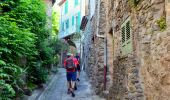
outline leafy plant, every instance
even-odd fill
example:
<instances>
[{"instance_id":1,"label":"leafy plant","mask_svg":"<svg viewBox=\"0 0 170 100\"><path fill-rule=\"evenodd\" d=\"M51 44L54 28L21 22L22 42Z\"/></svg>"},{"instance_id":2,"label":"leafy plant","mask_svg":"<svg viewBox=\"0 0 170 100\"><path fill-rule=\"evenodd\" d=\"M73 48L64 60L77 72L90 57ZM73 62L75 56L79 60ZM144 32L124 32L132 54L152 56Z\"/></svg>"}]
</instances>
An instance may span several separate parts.
<instances>
[{"instance_id":1,"label":"leafy plant","mask_svg":"<svg viewBox=\"0 0 170 100\"><path fill-rule=\"evenodd\" d=\"M138 3L139 5L140 0L128 0L129 4L133 7L137 7Z\"/></svg>"},{"instance_id":2,"label":"leafy plant","mask_svg":"<svg viewBox=\"0 0 170 100\"><path fill-rule=\"evenodd\" d=\"M161 31L164 31L165 30L167 26L165 17L161 17L158 21L157 19L157 23L160 28Z\"/></svg>"},{"instance_id":3,"label":"leafy plant","mask_svg":"<svg viewBox=\"0 0 170 100\"><path fill-rule=\"evenodd\" d=\"M19 93L24 94L23 88L28 87L24 85L29 85L31 89L37 85L44 83L48 78L48 73L50 69L51 64L57 64L59 59L58 55L62 50L66 50L67 46L64 43L57 39L57 33L59 28L55 29L55 33L52 38L48 38L52 35L52 30L48 28L47 22L46 7L43 0L1 0L0 3L0 59L0 100L9 100L14 98ZM58 25L53 25L56 26Z\"/></svg>"}]
</instances>

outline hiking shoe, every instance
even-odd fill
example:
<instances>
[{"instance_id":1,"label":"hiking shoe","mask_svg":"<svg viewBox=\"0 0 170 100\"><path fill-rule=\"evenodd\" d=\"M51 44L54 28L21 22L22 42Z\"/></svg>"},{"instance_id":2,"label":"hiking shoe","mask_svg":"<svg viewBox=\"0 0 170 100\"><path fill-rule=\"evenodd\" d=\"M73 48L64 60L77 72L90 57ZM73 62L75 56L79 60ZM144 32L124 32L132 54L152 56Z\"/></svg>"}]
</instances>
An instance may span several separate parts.
<instances>
[{"instance_id":1,"label":"hiking shoe","mask_svg":"<svg viewBox=\"0 0 170 100\"><path fill-rule=\"evenodd\" d=\"M72 97L75 97L75 95L73 91L70 93L72 93Z\"/></svg>"},{"instance_id":2,"label":"hiking shoe","mask_svg":"<svg viewBox=\"0 0 170 100\"><path fill-rule=\"evenodd\" d=\"M77 86L75 84L74 90L77 90Z\"/></svg>"},{"instance_id":3,"label":"hiking shoe","mask_svg":"<svg viewBox=\"0 0 170 100\"><path fill-rule=\"evenodd\" d=\"M70 94L71 93L70 89L68 89L67 94Z\"/></svg>"},{"instance_id":4,"label":"hiking shoe","mask_svg":"<svg viewBox=\"0 0 170 100\"><path fill-rule=\"evenodd\" d=\"M77 81L80 81L79 77L78 79L77 77Z\"/></svg>"}]
</instances>

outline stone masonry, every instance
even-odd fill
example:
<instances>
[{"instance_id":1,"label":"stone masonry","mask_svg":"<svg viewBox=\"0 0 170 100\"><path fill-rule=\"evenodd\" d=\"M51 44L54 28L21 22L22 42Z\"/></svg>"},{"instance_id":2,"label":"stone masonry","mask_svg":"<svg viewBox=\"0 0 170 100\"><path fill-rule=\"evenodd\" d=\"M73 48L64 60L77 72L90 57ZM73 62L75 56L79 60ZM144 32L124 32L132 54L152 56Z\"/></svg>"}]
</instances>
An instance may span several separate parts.
<instances>
[{"instance_id":1,"label":"stone masonry","mask_svg":"<svg viewBox=\"0 0 170 100\"><path fill-rule=\"evenodd\" d=\"M170 26L170 0L96 0L96 4L95 13L93 18L89 19L88 23L84 32L85 36L84 45L84 53L86 56L84 59L85 68L88 75L95 90L96 94L103 96L109 100L169 100L170 96ZM127 18L130 18L130 23L132 43L132 52L125 55L122 54L122 34L121 25L125 22ZM107 57L106 61L107 65L107 72L106 89L104 89L104 67L105 57ZM136 2L136 4L132 1L139 1L139 3Z\"/></svg>"}]
</instances>

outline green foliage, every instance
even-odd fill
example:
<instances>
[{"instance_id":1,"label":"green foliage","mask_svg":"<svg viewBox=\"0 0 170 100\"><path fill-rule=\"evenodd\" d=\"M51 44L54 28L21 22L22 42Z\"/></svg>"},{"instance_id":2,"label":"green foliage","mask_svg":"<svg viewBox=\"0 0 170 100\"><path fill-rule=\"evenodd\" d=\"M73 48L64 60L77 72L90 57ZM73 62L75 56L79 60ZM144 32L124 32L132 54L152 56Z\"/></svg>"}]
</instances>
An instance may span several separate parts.
<instances>
[{"instance_id":1,"label":"green foliage","mask_svg":"<svg viewBox=\"0 0 170 100\"><path fill-rule=\"evenodd\" d=\"M138 3L139 5L140 0L128 0L129 4L133 7L137 7Z\"/></svg>"},{"instance_id":2,"label":"green foliage","mask_svg":"<svg viewBox=\"0 0 170 100\"><path fill-rule=\"evenodd\" d=\"M23 87L25 83L24 80L24 75L26 75L27 71L28 70L22 70L28 68L30 72L27 76L26 78L30 79L30 77L34 77L34 82L38 81L45 82L47 74L41 66L36 67L35 63L39 60L41 60L40 48L42 43L43 42L47 39L50 33L48 31L46 27L46 15L45 6L42 0L4 0L0 2L0 15L1 13L0 20L0 52L0 80L1 78L0 85L1 85L0 90L0 99L4 100L8 100L13 98L13 97L17 95L15 94L21 92ZM20 64L21 62L21 58L25 57L27 61L24 65ZM31 72L37 72L37 75L33 75Z\"/></svg>"},{"instance_id":3,"label":"green foliage","mask_svg":"<svg viewBox=\"0 0 170 100\"><path fill-rule=\"evenodd\" d=\"M28 79L30 83L28 84L32 84L31 83L39 85L45 82L47 81L45 80L49 79L47 77L48 73L47 68L46 70L43 66L42 68L41 65L42 67L41 62L37 62L37 65L36 63L37 66L33 66L28 69L29 72L28 75L29 76L31 77L28 77Z\"/></svg>"},{"instance_id":4,"label":"green foliage","mask_svg":"<svg viewBox=\"0 0 170 100\"><path fill-rule=\"evenodd\" d=\"M57 39L57 35L58 29L59 23L55 24L54 22L54 29L55 33L52 38L48 38L52 34L50 29L48 29L47 24L47 20L45 4L42 0L1 0L0 3L0 59L0 100L11 100L19 93L23 93L23 89L27 84L31 89L37 85L44 83L48 78L48 73L50 69L51 64L58 64L59 58L58 54L63 50L67 50L67 46L64 43ZM58 19L52 19L57 22Z\"/></svg>"},{"instance_id":5,"label":"green foliage","mask_svg":"<svg viewBox=\"0 0 170 100\"><path fill-rule=\"evenodd\" d=\"M18 2L21 0L1 0L0 3L0 12L6 12L10 11L18 5Z\"/></svg>"},{"instance_id":6,"label":"green foliage","mask_svg":"<svg viewBox=\"0 0 170 100\"><path fill-rule=\"evenodd\" d=\"M50 44L48 40L45 41L40 44L40 48L41 60L43 60L43 66L53 63L53 59L54 51L52 47L50 47Z\"/></svg>"},{"instance_id":7,"label":"green foliage","mask_svg":"<svg viewBox=\"0 0 170 100\"><path fill-rule=\"evenodd\" d=\"M1 66L0 71L0 80L1 78L0 83L0 98L1 96L0 100L2 99L3 100L9 100L14 96L15 96L16 91L20 90L20 88L22 85L23 84L24 84L23 80L21 79L21 75L22 76L24 72L19 66L12 64L8 63L7 65L3 66Z\"/></svg>"},{"instance_id":8,"label":"green foliage","mask_svg":"<svg viewBox=\"0 0 170 100\"><path fill-rule=\"evenodd\" d=\"M165 30L167 26L165 17L161 17L158 21L157 19L157 23L160 28L161 31L164 31Z\"/></svg>"},{"instance_id":9,"label":"green foliage","mask_svg":"<svg viewBox=\"0 0 170 100\"><path fill-rule=\"evenodd\" d=\"M57 11L53 10L52 15L52 30L53 36L54 38L56 34L57 35L59 28L59 13Z\"/></svg>"},{"instance_id":10,"label":"green foliage","mask_svg":"<svg viewBox=\"0 0 170 100\"><path fill-rule=\"evenodd\" d=\"M9 98L13 97L15 94L15 92L11 85L7 83L3 80L0 80L0 100L13 100Z\"/></svg>"}]
</instances>

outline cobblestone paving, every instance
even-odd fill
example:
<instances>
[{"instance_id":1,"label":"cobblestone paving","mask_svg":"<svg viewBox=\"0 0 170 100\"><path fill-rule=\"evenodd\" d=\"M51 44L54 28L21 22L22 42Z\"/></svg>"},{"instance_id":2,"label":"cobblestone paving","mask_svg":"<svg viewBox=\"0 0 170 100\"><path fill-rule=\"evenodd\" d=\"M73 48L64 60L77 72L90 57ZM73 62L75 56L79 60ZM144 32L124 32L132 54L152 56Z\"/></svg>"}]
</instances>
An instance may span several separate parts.
<instances>
[{"instance_id":1,"label":"cobblestone paving","mask_svg":"<svg viewBox=\"0 0 170 100\"><path fill-rule=\"evenodd\" d=\"M87 78L85 73L83 72L81 72L80 82L77 83L77 91L76 89L75 94L77 96L73 97L70 97L72 96L67 94L67 89L66 74L65 69L61 68L60 68L58 73L54 78L49 85L40 96L38 99L39 100L106 100L104 99L103 99L95 95L92 95L93 92L92 92L90 83L89 82Z\"/></svg>"}]
</instances>

